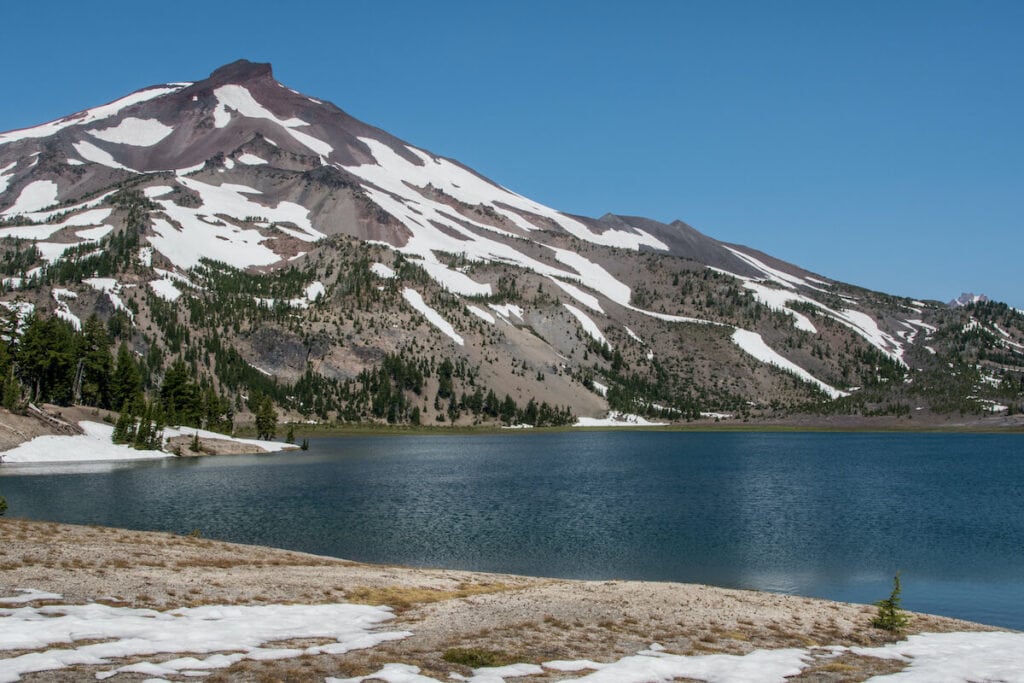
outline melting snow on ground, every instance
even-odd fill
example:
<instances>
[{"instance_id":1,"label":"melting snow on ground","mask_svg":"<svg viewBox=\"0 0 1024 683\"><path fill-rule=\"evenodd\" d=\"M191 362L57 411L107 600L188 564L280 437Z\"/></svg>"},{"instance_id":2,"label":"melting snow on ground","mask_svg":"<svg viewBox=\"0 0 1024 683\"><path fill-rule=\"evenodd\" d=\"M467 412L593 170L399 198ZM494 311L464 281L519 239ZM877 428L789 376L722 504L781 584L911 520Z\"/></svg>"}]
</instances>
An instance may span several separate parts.
<instances>
[{"instance_id":1,"label":"melting snow on ground","mask_svg":"<svg viewBox=\"0 0 1024 683\"><path fill-rule=\"evenodd\" d=\"M393 618L390 608L350 604L232 606L212 605L166 611L111 606L95 604L0 608L0 649L37 651L0 660L0 681L17 681L23 674L58 670L81 664L112 667L96 674L100 680L122 673L136 673L148 676L202 676L244 660L288 659L309 655L328 654L335 655L407 637L409 632L377 630L379 626ZM332 639L336 642L302 648L276 648L271 643L295 639ZM191 655L162 661L144 661L117 667L115 660L168 654ZM89 641L77 646L75 641Z\"/></svg>"},{"instance_id":2,"label":"melting snow on ground","mask_svg":"<svg viewBox=\"0 0 1024 683\"><path fill-rule=\"evenodd\" d=\"M459 345L464 345L464 339L457 333L452 325L446 320L433 308L426 304L419 292L410 288L403 289L403 297L409 305L419 312L426 318L429 323L433 325Z\"/></svg>"},{"instance_id":3,"label":"melting snow on ground","mask_svg":"<svg viewBox=\"0 0 1024 683\"><path fill-rule=\"evenodd\" d=\"M896 673L871 677L871 683L971 683L979 681L1024 682L1024 634L1003 632L988 633L948 633L915 635L901 642L877 648L855 647L760 649L742 655L720 654L686 655L670 654L657 644L637 654L606 663L589 660L557 660L536 664L515 664L503 667L477 668L469 678L454 674L451 678L469 683L505 683L507 679L533 675L590 671L584 675L563 680L593 683L665 683L683 678L714 683L782 683L814 664L846 652L883 659L895 659L907 663L907 667ZM416 666L392 663L370 675L351 678L328 678L326 683L361 683L372 680L381 680L387 683L443 683L439 680L423 675Z\"/></svg>"},{"instance_id":4,"label":"melting snow on ground","mask_svg":"<svg viewBox=\"0 0 1024 683\"><path fill-rule=\"evenodd\" d=\"M848 392L841 391L819 380L804 369L777 353L766 344L760 334L742 329L736 329L732 335L732 341L744 351L762 362L773 365L796 375L802 380L816 385L831 398L835 399L843 396L849 396Z\"/></svg>"}]
</instances>

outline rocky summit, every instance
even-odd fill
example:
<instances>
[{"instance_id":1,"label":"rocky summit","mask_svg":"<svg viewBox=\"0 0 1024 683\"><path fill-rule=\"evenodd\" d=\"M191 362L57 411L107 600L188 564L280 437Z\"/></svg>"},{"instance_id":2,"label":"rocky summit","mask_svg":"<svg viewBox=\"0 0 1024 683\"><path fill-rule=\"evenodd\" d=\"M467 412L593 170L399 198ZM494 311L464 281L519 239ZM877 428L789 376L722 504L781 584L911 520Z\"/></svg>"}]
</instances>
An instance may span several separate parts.
<instances>
[{"instance_id":1,"label":"rocky summit","mask_svg":"<svg viewBox=\"0 0 1024 683\"><path fill-rule=\"evenodd\" d=\"M457 162L420 149L275 80L270 65L241 61L219 68L204 80L146 87L117 100L39 126L0 134L0 245L7 348L0 356L6 406L28 401L73 402L117 409L138 390L174 407L179 389L189 396L170 412L180 420L211 424L241 419L270 404L294 420L446 425L496 423L536 426L611 421L753 420L801 415L871 416L1012 415L1024 405L1024 314L1003 304L972 296L956 307L863 289L800 268L744 246L717 241L686 224L610 214L597 218L569 215L523 197ZM131 391L111 379L118 367L135 382Z\"/></svg>"}]
</instances>

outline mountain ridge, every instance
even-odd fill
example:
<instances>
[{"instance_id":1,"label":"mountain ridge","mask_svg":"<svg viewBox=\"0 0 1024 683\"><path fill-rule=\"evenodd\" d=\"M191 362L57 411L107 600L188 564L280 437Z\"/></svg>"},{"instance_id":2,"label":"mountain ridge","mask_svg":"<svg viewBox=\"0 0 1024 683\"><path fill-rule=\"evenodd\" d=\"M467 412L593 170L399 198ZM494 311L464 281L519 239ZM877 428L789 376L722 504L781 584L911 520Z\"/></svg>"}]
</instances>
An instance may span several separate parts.
<instances>
[{"instance_id":1,"label":"mountain ridge","mask_svg":"<svg viewBox=\"0 0 1024 683\"><path fill-rule=\"evenodd\" d=\"M1003 413L1016 410L1024 364L1024 323L1014 310L978 300L955 316L946 306L849 286L745 246L721 242L685 224L609 213L597 218L565 214L512 192L458 162L430 153L350 116L335 105L294 91L274 80L271 65L238 60L197 82L158 85L40 126L0 134L0 235L8 244L3 272L7 308L29 305L78 325L92 313L108 323L120 313L131 319L113 336L143 355L161 353L147 381L156 389L173 357L184 359L226 398L247 392L213 363L214 350L233 349L249 366L290 385L313 373L332 381L330 407L316 412L320 419L409 419L414 406L420 418L457 423L499 418L473 398L481 387L521 403L561 406L563 414L639 413L671 420L726 414L744 417L801 411L910 414L950 409ZM425 376L418 392L389 378L402 418L366 408L347 410L345 381L370 391L360 375L397 354ZM954 392L932 388L951 365L970 377ZM462 363L457 380L438 374L439 356ZM278 405L302 415L305 408L280 393ZM167 343L179 328L189 331L187 343Z\"/></svg>"}]
</instances>

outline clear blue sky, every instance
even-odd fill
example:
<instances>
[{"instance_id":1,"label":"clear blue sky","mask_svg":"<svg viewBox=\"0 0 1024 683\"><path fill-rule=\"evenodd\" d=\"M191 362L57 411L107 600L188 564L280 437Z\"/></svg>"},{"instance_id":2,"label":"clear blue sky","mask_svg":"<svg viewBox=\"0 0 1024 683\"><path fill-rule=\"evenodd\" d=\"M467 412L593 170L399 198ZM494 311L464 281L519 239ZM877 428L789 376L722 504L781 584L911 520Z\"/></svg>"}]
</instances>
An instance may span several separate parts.
<instances>
[{"instance_id":1,"label":"clear blue sky","mask_svg":"<svg viewBox=\"0 0 1024 683\"><path fill-rule=\"evenodd\" d=\"M237 57L273 63L277 79L435 153L456 158L509 188L567 212L596 216L610 212L686 222L718 239L746 244L830 277L902 295L947 300L968 289L1024 308L1024 1L945 1L607 2L578 0L494 2L268 2L35 2L3 4L1 131L41 123L154 83L198 79Z\"/></svg>"}]
</instances>

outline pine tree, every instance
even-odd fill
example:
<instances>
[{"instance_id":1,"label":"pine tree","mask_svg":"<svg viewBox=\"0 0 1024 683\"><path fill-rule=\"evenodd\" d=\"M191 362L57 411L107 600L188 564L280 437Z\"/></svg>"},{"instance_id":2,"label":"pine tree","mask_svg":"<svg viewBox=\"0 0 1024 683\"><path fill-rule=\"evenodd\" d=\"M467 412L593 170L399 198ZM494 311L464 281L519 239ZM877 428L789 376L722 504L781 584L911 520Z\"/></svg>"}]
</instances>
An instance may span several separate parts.
<instances>
[{"instance_id":1,"label":"pine tree","mask_svg":"<svg viewBox=\"0 0 1024 683\"><path fill-rule=\"evenodd\" d=\"M898 632L906 628L909 622L909 618L900 606L901 600L901 587L900 574L898 570L894 576L893 589L889 597L876 603L878 610L877 614L871 621L872 626L889 631Z\"/></svg>"},{"instance_id":2,"label":"pine tree","mask_svg":"<svg viewBox=\"0 0 1024 683\"><path fill-rule=\"evenodd\" d=\"M131 402L137 399L141 394L142 388L141 375L136 362L132 357L127 345L123 342L119 347L112 375L109 384L110 401L112 406L122 406L127 402Z\"/></svg>"}]
</instances>

